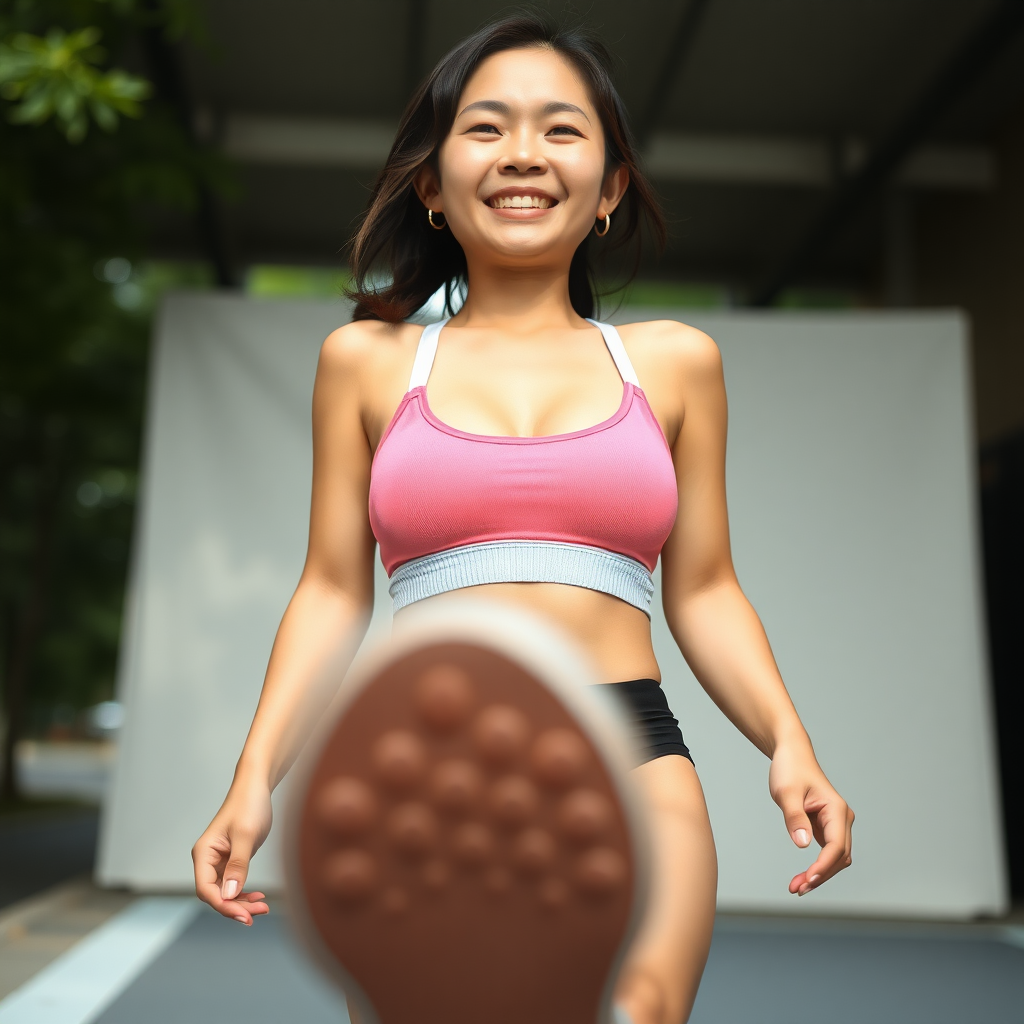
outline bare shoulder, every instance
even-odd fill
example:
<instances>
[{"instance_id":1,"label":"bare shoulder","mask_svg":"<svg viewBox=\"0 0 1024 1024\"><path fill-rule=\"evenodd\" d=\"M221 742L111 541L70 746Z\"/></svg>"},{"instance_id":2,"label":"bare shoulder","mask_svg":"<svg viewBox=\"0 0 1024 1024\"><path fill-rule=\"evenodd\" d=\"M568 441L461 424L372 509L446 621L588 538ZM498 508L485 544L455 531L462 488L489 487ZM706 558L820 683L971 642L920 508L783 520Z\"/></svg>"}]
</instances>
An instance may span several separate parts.
<instances>
[{"instance_id":1,"label":"bare shoulder","mask_svg":"<svg viewBox=\"0 0 1024 1024\"><path fill-rule=\"evenodd\" d=\"M695 376L716 375L721 373L721 356L718 346L711 337L699 329L678 321L668 319L638 322L618 327L624 343L638 362L659 367L662 372L677 372L690 379Z\"/></svg>"},{"instance_id":2,"label":"bare shoulder","mask_svg":"<svg viewBox=\"0 0 1024 1024\"><path fill-rule=\"evenodd\" d=\"M375 320L356 320L341 326L328 335L321 348L321 362L325 368L343 371L350 371L365 367L368 362L394 351L406 347L413 334L418 335L420 329L405 323L394 324Z\"/></svg>"},{"instance_id":3,"label":"bare shoulder","mask_svg":"<svg viewBox=\"0 0 1024 1024\"><path fill-rule=\"evenodd\" d=\"M328 335L321 348L319 374L333 380L365 383L373 385L389 378L396 366L411 362L412 354L422 328L406 323L394 324L376 320L357 320L341 326Z\"/></svg>"}]
</instances>

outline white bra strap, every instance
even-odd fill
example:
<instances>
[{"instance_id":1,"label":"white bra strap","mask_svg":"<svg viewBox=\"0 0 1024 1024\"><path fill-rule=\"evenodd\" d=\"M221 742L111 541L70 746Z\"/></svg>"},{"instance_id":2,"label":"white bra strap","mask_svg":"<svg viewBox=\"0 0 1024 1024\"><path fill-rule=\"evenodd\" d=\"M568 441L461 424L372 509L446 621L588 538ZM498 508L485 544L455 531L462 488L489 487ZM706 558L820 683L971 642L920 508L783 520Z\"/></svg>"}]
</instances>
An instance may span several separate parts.
<instances>
[{"instance_id":1,"label":"white bra strap","mask_svg":"<svg viewBox=\"0 0 1024 1024\"><path fill-rule=\"evenodd\" d=\"M448 318L424 327L418 344L409 383L409 390L426 384L435 358L440 332L447 322ZM639 387L639 382L616 328L610 324L599 322L588 318L588 321L600 330L610 354L622 379L627 382Z\"/></svg>"},{"instance_id":2,"label":"white bra strap","mask_svg":"<svg viewBox=\"0 0 1024 1024\"><path fill-rule=\"evenodd\" d=\"M587 318L589 322L600 329L607 347L621 377L624 381L640 387L639 381L631 364L620 336L615 327L610 324L600 322Z\"/></svg>"},{"instance_id":3,"label":"white bra strap","mask_svg":"<svg viewBox=\"0 0 1024 1024\"><path fill-rule=\"evenodd\" d=\"M413 365L408 390L426 384L429 376L436 353L440 331L447 322L447 318L424 327L419 340Z\"/></svg>"}]
</instances>

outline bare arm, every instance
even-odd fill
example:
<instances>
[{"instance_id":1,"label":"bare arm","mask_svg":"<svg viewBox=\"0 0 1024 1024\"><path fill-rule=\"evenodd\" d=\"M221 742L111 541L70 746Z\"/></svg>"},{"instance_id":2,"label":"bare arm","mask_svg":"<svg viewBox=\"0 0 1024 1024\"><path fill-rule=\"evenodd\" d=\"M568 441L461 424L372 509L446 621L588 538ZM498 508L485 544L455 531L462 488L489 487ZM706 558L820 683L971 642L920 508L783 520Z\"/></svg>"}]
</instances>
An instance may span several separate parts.
<instances>
[{"instance_id":1,"label":"bare arm","mask_svg":"<svg viewBox=\"0 0 1024 1024\"><path fill-rule=\"evenodd\" d=\"M368 338L360 324L351 324L337 331L323 344L313 396L313 479L309 541L304 569L277 633L258 706L224 804L193 849L197 895L224 915L251 925L252 915L267 912L262 893L243 893L249 860L266 838L271 826L270 794L299 753L311 727L332 696L346 661L364 634L372 608L374 539L368 522L367 501L372 455L362 421L360 393Z\"/></svg>"},{"instance_id":2,"label":"bare arm","mask_svg":"<svg viewBox=\"0 0 1024 1024\"><path fill-rule=\"evenodd\" d=\"M668 625L691 669L707 693L744 735L772 760L769 776L770 793L783 811L790 834L797 846L807 847L812 833L823 848L813 864L790 881L790 891L801 895L851 863L853 813L825 777L781 677L760 619L741 590L732 563L725 492L726 398L720 355L714 343L702 333L678 325L674 360L677 385L684 402L682 424L672 449L679 489L679 509L676 524L662 554L664 606Z\"/></svg>"}]
</instances>

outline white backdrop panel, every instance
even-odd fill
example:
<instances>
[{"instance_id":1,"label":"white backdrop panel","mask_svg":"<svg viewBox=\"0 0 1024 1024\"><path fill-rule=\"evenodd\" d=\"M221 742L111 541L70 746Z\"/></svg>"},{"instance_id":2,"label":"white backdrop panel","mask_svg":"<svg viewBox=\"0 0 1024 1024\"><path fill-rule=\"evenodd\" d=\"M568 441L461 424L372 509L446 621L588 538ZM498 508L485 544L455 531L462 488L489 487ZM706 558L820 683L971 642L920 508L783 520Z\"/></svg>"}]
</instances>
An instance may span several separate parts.
<instances>
[{"instance_id":1,"label":"white backdrop panel","mask_svg":"<svg viewBox=\"0 0 1024 1024\"><path fill-rule=\"evenodd\" d=\"M722 349L730 408L728 487L734 557L741 584L765 623L777 660L826 772L857 812L854 866L799 903L799 911L966 916L1005 908L1007 893L982 626L966 328L960 314L942 312L905 314L704 314L685 317L716 339ZM785 885L808 859L791 844L780 814L767 795L766 761L723 717L693 679L659 614L655 621L655 646L669 696L691 745L706 793L720 854L720 904L759 910L794 909ZM629 311L630 320L672 316L672 311Z\"/></svg>"},{"instance_id":2,"label":"white backdrop panel","mask_svg":"<svg viewBox=\"0 0 1024 1024\"><path fill-rule=\"evenodd\" d=\"M722 348L730 400L729 490L734 552L741 581L768 629L781 668L827 772L858 812L855 867L800 902L786 892L789 877L810 862L791 843L766 787L767 763L717 711L689 673L656 607L653 637L669 695L698 763L719 847L722 909L942 916L998 912L1007 904L994 755L982 641L964 322L957 314L718 314L630 309L628 320L665 316L688 320L712 334ZM99 870L100 880L143 888L178 888L190 885L189 848L220 804L254 709L274 631L299 574L305 549L310 471L309 402L319 343L348 313L342 302L263 302L228 296L180 295L168 299L159 323L154 356L142 504L119 680L128 712L115 779L104 813ZM253 881L270 888L280 877L274 837L254 862ZM386 578L379 564L374 631L388 628Z\"/></svg>"}]
</instances>

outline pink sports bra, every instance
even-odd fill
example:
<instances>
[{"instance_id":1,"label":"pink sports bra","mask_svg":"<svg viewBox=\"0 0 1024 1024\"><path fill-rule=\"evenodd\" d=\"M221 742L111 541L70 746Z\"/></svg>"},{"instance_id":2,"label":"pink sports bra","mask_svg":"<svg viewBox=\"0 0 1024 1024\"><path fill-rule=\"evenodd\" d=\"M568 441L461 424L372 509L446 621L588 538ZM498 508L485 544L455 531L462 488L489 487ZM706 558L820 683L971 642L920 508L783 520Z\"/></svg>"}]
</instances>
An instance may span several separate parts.
<instances>
[{"instance_id":1,"label":"pink sports bra","mask_svg":"<svg viewBox=\"0 0 1024 1024\"><path fill-rule=\"evenodd\" d=\"M614 326L590 320L599 329L623 381L622 401L615 414L594 426L564 434L535 437L477 435L459 430L439 420L430 409L425 388L445 320L425 328L419 341L408 390L383 435L372 462L368 514L390 582L395 610L415 601L457 588L497 582L559 582L611 593L650 614L653 586L651 575L677 515L677 486L670 448L641 388Z\"/></svg>"}]
</instances>

